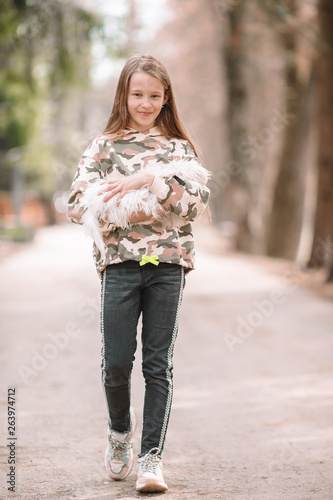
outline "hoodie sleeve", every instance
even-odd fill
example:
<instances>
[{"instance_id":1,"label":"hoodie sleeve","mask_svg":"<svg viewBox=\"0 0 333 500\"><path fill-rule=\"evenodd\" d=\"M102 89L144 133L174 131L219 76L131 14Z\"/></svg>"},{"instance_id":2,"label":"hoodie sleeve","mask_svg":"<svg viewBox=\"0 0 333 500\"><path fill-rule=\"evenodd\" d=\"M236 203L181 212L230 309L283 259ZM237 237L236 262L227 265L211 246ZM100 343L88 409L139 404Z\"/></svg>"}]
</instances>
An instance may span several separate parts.
<instances>
[{"instance_id":1,"label":"hoodie sleeve","mask_svg":"<svg viewBox=\"0 0 333 500\"><path fill-rule=\"evenodd\" d=\"M85 210L81 205L80 200L88 185L103 177L101 167L99 146L99 142L95 138L88 146L84 152L79 162L70 190L66 215L70 221L78 224L82 224L81 218L85 211Z\"/></svg>"},{"instance_id":2,"label":"hoodie sleeve","mask_svg":"<svg viewBox=\"0 0 333 500\"><path fill-rule=\"evenodd\" d=\"M157 174L153 183L150 188L150 191L157 196L158 201L164 209L177 215L190 222L194 221L198 216L202 214L208 204L210 192L205 183L196 183L186 182L178 175L166 177ZM194 160L200 165L200 163L188 142L181 141L182 153L178 157L179 159ZM207 170L207 179L211 175Z\"/></svg>"}]
</instances>

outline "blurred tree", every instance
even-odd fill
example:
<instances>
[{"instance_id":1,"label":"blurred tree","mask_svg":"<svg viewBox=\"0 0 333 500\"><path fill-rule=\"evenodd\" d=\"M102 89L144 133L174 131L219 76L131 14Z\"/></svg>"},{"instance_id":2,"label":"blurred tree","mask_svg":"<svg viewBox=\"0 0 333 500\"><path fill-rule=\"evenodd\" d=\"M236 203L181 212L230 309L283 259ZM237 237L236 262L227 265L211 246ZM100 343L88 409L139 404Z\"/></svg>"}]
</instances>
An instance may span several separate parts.
<instances>
[{"instance_id":1,"label":"blurred tree","mask_svg":"<svg viewBox=\"0 0 333 500\"><path fill-rule=\"evenodd\" d=\"M251 193L249 178L248 158L244 155L240 145L246 142L247 132L245 116L248 96L244 70L246 55L244 44L244 30L246 7L245 2L231 2L231 8L226 9L227 24L228 28L227 40L224 46L223 58L226 69L228 101L227 118L230 153L232 159L234 171L238 174L231 177L224 191L226 212L224 216L237 225L236 248L245 251L251 251L252 241L249 220L249 212ZM219 7L225 7L222 2Z\"/></svg>"},{"instance_id":2,"label":"blurred tree","mask_svg":"<svg viewBox=\"0 0 333 500\"><path fill-rule=\"evenodd\" d=\"M296 0L285 0L278 2L266 3L265 7L269 12L279 33L279 37L285 59L285 107L284 112L286 123L280 155L278 171L273 197L272 209L267 221L267 255L295 260L297 253L301 232L303 216L303 205L305 174L301 159L302 150L304 146L303 142L307 124L310 117L306 113L309 109L306 97L310 98L313 79L306 82L301 79L297 57L297 41L299 34L299 25L297 5Z\"/></svg>"},{"instance_id":3,"label":"blurred tree","mask_svg":"<svg viewBox=\"0 0 333 500\"><path fill-rule=\"evenodd\" d=\"M321 46L318 61L318 118L319 138L317 162L318 166L318 182L317 201L313 242L309 265L311 267L326 267L328 272L328 281L333 281L333 29L333 5L331 0L318 0L318 12Z\"/></svg>"},{"instance_id":4,"label":"blurred tree","mask_svg":"<svg viewBox=\"0 0 333 500\"><path fill-rule=\"evenodd\" d=\"M92 29L101 29L102 25L96 16L72 4L55 0L3 0L0 14L0 90L0 148L3 152L0 166L1 170L12 167L13 163L24 167L26 183L47 192L52 191L55 180L50 169L54 152L52 146L41 139L46 123L54 120L61 111L63 97L74 88L86 88L89 83L90 53L90 33Z\"/></svg>"},{"instance_id":5,"label":"blurred tree","mask_svg":"<svg viewBox=\"0 0 333 500\"><path fill-rule=\"evenodd\" d=\"M314 80L311 69L312 61L311 49L307 54L306 63L300 56L299 41L308 35L309 27L299 11L304 8L297 0L237 1L213 0L213 4L223 12L226 28L221 34L224 39L222 45L228 85L228 109L227 118L232 176L224 191L227 209L224 215L238 225L236 248L244 251L294 259L297 254L303 223L305 180L307 174L303 165L304 147L309 131L308 125L311 120Z\"/></svg>"}]
</instances>

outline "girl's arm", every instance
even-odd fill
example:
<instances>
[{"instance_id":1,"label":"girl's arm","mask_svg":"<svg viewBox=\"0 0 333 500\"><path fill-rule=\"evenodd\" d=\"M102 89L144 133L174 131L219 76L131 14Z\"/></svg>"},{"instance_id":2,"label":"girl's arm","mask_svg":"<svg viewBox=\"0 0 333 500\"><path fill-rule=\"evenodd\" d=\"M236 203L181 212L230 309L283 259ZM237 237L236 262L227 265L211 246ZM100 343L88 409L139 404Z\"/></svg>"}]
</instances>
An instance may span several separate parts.
<instances>
[{"instance_id":1,"label":"girl's arm","mask_svg":"<svg viewBox=\"0 0 333 500\"><path fill-rule=\"evenodd\" d=\"M85 211L85 210L81 205L80 201L84 193L90 182L94 182L96 180L100 178L98 174L94 175L89 170L90 165L94 162L93 158L87 157L82 157L76 172L72 185L70 189L69 197L66 216L70 221L78 224L82 224L81 219Z\"/></svg>"},{"instance_id":2,"label":"girl's arm","mask_svg":"<svg viewBox=\"0 0 333 500\"><path fill-rule=\"evenodd\" d=\"M142 171L136 174L118 179L111 179L101 183L101 190L98 194L103 197L103 201L107 202L110 198L119 193L118 204L119 205L121 199L130 191L137 190L143 187L150 187L156 176L147 172ZM148 221L152 218L150 214L147 215L144 211L140 211L130 214L128 222L132 224ZM160 215L162 215L165 211L161 206Z\"/></svg>"},{"instance_id":3,"label":"girl's arm","mask_svg":"<svg viewBox=\"0 0 333 500\"><path fill-rule=\"evenodd\" d=\"M108 201L114 195L121 192L118 202L128 191L137 190L143 187L148 187L151 192L155 194L160 205L161 211L161 215L168 211L173 213L190 222L194 220L204 211L207 206L210 192L206 185L206 181L198 182L192 182L186 181L181 178L181 174L172 176L155 175L150 172L142 171L138 173L119 179L109 180L102 184L103 188L99 194L104 197L104 201ZM184 141L177 141L176 145L175 155L182 159L190 160L203 171L207 174L203 176L207 181L210 176L210 172L203 168L198 160L189 144ZM131 215L129 223L143 222L152 218L142 213ZM182 155L178 156L179 151ZM187 165L191 165L190 161Z\"/></svg>"},{"instance_id":4,"label":"girl's arm","mask_svg":"<svg viewBox=\"0 0 333 500\"><path fill-rule=\"evenodd\" d=\"M104 176L103 170L101 169L101 165L99 149L99 143L96 138L86 149L81 158L78 165L70 190L66 215L70 221L78 224L82 224L81 220L85 210L81 205L81 199L87 187Z\"/></svg>"},{"instance_id":5,"label":"girl's arm","mask_svg":"<svg viewBox=\"0 0 333 500\"><path fill-rule=\"evenodd\" d=\"M69 200L67 210L67 218L74 223L83 224L82 217L86 210L81 204L81 199L87 188L104 175L100 162L99 149L94 148L92 144L85 152L81 158L70 191ZM104 201L108 201L114 194L120 193L118 201L129 191L136 190L144 186L150 187L155 178L153 174L146 172L139 172L139 173L116 179L106 180L100 184L101 188L99 195L104 197ZM137 212L130 215L128 222L133 223L142 222L151 220L151 216L143 212ZM109 220L107 221L100 221L100 226L103 233L112 230L113 226L113 222ZM161 216L165 210L161 207ZM86 155L87 151L91 156Z\"/></svg>"},{"instance_id":6,"label":"girl's arm","mask_svg":"<svg viewBox=\"0 0 333 500\"><path fill-rule=\"evenodd\" d=\"M181 217L186 221L192 222L203 213L208 204L210 192L209 188L205 185L210 176L210 172L202 167L189 144L182 142L183 154L181 159L194 161L198 165L207 173L206 177L206 181L196 182L185 181L181 178L181 174L167 177L161 176L156 176L149 189L153 193L157 196L158 201L163 209L173 213Z\"/></svg>"}]
</instances>

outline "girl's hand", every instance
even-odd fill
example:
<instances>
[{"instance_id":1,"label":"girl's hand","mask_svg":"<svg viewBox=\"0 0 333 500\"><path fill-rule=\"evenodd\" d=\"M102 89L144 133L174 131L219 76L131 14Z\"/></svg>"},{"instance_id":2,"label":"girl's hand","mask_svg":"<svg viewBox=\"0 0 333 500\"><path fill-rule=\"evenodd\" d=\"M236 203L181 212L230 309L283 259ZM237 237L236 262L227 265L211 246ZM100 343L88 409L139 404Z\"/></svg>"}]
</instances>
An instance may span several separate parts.
<instances>
[{"instance_id":1,"label":"girl's hand","mask_svg":"<svg viewBox=\"0 0 333 500\"><path fill-rule=\"evenodd\" d=\"M146 172L141 172L129 176L123 177L120 179L109 180L101 183L102 189L97 195L104 195L105 193L109 193L104 196L104 201L106 202L117 193L121 193L119 197L118 204L121 198L129 191L135 190L139 189L144 186L148 186L152 185L155 177L153 174Z\"/></svg>"}]
</instances>

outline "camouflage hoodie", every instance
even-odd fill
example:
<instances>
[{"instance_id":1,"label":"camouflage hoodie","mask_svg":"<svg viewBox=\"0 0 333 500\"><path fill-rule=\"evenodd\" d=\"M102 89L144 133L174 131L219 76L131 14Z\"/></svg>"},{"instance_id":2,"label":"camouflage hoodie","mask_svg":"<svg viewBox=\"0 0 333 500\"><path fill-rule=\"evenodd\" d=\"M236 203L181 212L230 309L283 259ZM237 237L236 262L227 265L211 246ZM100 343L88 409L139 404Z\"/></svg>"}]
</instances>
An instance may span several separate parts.
<instances>
[{"instance_id":1,"label":"camouflage hoodie","mask_svg":"<svg viewBox=\"0 0 333 500\"><path fill-rule=\"evenodd\" d=\"M198 189L176 177L164 177L157 174L149 190L157 196L158 201L165 210L171 211L182 217L184 221L183 226L166 229L159 220L147 223L134 224L128 229L115 228L110 221L103 221L102 225L103 237L106 248L104 259L94 243L93 255L98 274L102 277L102 271L106 266L130 260L141 261L143 255L157 255L159 262L178 264L184 266L188 271L194 268L194 246L191 222L203 212L208 202L209 190L205 185ZM80 205L80 199L88 185L115 172L119 175L127 176L136 173L147 166L183 159L197 160L190 145L186 140L176 139L169 140L161 134L160 128L154 127L144 134L133 129L126 129L111 136L99 136L92 141L82 155L71 187L67 211L67 216L70 221L80 224L84 210Z\"/></svg>"}]
</instances>

